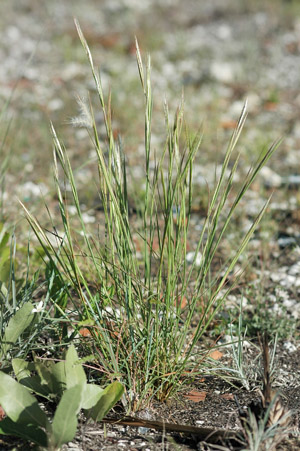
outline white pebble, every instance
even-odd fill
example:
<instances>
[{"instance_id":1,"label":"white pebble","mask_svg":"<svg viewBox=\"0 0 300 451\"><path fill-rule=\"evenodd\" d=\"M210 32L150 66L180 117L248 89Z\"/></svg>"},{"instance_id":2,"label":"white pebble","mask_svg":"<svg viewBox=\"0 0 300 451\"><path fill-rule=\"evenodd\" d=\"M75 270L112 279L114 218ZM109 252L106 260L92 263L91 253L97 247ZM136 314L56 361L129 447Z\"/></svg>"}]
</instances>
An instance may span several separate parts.
<instances>
[{"instance_id":1,"label":"white pebble","mask_svg":"<svg viewBox=\"0 0 300 451\"><path fill-rule=\"evenodd\" d=\"M293 343L289 342L285 342L283 346L288 352L294 352L298 349L297 348Z\"/></svg>"},{"instance_id":2,"label":"white pebble","mask_svg":"<svg viewBox=\"0 0 300 451\"><path fill-rule=\"evenodd\" d=\"M195 258L195 265L196 267L200 267L201 265L202 259L202 255L199 251L196 256L196 258L195 256L195 252L193 251L186 253L186 261L191 264L193 263L194 259Z\"/></svg>"}]
</instances>

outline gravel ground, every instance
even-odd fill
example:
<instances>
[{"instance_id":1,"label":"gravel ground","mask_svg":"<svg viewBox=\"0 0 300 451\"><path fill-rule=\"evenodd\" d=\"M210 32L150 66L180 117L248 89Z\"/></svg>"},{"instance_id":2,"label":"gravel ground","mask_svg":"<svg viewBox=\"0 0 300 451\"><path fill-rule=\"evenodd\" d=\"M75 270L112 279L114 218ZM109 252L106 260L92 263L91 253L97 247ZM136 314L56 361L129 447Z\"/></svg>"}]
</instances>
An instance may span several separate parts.
<instances>
[{"instance_id":1,"label":"gravel ground","mask_svg":"<svg viewBox=\"0 0 300 451\"><path fill-rule=\"evenodd\" d=\"M171 110L176 108L184 86L186 119L192 131L204 122L204 138L201 155L195 163L194 178L196 194L214 182L215 171L246 98L248 102L248 118L241 141L240 148L244 162L237 175L241 178L260 151L280 137L285 137L275 156L262 171L258 180L246 196L241 208L240 231L246 230L272 191L273 195L265 224L250 243L249 255L264 256L262 293L262 270L259 257L246 276L247 289L237 290L227 299L228 312L238 307L242 299L245 317L255 333L255 324L260 324L262 304L282 337L278 353L277 385L283 390L287 403L294 411L294 437L281 449L298 449L299 372L300 258L299 210L300 82L300 6L297 2L220 0L205 1L106 0L69 1L3 0L0 5L0 97L3 103L12 97L8 109L8 118L13 117L12 127L13 131L2 151L12 150L3 196L3 215L12 223L19 223L20 242L27 231L16 199L21 198L34 213L41 210L41 193L55 213L56 203L52 181L52 148L49 130L49 119L64 138L72 160L78 168L76 175L79 187L85 195L86 219L93 226L100 217L90 185L95 172L87 132L83 129L70 127L70 118L78 114L76 95L86 96L89 89L94 94L90 72L73 23L73 17L77 17L101 71L104 90L113 87L114 129L122 134L133 180L138 185L141 175L143 131L143 98L139 82L134 49L134 35L138 38L143 55L150 51L153 65L152 78L155 101L153 145L158 148L164 141L162 122L163 101L166 96ZM231 387L213 378L196 384L195 388L208 393L203 403L188 401L182 396L171 405L153 406L153 417L182 424L227 427L229 419L232 427L238 428L237 409L233 400L222 398L225 393L236 393L242 403L247 404L257 393ZM121 426L90 426L84 425L69 449L97 450L205 449L194 436L164 434ZM199 221L199 205L195 205L195 213L192 218L195 240ZM98 122L101 136L104 125L99 115ZM7 441L1 449L12 449ZM80 167L87 159L90 163ZM191 253L195 249L191 241Z\"/></svg>"}]
</instances>

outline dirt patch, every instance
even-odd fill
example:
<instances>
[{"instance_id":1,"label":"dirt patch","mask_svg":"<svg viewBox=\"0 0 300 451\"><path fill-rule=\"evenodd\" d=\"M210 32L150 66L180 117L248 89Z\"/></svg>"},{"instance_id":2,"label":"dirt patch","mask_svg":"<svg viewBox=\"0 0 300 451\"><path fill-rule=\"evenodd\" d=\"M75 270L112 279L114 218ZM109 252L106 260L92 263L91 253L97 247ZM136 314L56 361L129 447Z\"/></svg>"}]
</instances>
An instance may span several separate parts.
<instances>
[{"instance_id":1,"label":"dirt patch","mask_svg":"<svg viewBox=\"0 0 300 451\"><path fill-rule=\"evenodd\" d=\"M127 424L91 424L87 424L82 417L76 438L62 449L68 450L80 450L85 451L104 450L108 451L117 450L180 450L184 451L193 450L210 450L219 449L236 450L245 448L245 439L240 419L239 408L246 412L248 407L252 405L259 405L261 398L259 391L262 387L261 380L262 368L259 360L255 365L255 370L258 374L258 379L248 392L243 387L234 386L218 376L203 376L165 403L154 402L147 408L135 414L133 418L142 420L140 424L132 427L127 419ZM298 450L300 445L299 429L300 425L300 350L289 352L280 345L276 352L274 380L273 388L280 393L283 405L292 412L292 427L288 438L275 449L282 450ZM2 438L0 449L7 450L15 448L25 450L33 448L23 442ZM110 420L122 417L120 408L116 408L109 416ZM148 422L166 423L165 430L163 426L152 428L147 426ZM212 438L212 431L221 430L222 438ZM245 365L253 365L254 355L250 353L252 358L245 358ZM212 429L205 439L203 428ZM234 436L234 440L229 440L226 436Z\"/></svg>"}]
</instances>

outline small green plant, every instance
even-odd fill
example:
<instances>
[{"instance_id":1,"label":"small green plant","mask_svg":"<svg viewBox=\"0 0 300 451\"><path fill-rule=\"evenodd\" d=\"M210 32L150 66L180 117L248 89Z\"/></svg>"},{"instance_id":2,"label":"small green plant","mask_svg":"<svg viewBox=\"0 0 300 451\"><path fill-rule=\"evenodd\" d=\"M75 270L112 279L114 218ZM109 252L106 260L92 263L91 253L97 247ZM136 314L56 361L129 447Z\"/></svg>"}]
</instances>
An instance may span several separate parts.
<instances>
[{"instance_id":1,"label":"small green plant","mask_svg":"<svg viewBox=\"0 0 300 451\"><path fill-rule=\"evenodd\" d=\"M243 421L244 436L243 438L244 444L246 441L246 448L243 448L243 451L277 451L278 447L288 436L291 432L290 421L291 417L291 413L287 412L283 415L278 417L275 421L270 422L270 414L273 409L277 401L276 396L268 407L262 417L257 417L254 413L249 410L247 419Z\"/></svg>"},{"instance_id":2,"label":"small green plant","mask_svg":"<svg viewBox=\"0 0 300 451\"><path fill-rule=\"evenodd\" d=\"M271 336L277 335L280 340L285 339L289 339L297 333L296 328L296 321L288 312L284 302L287 296L280 286L275 287L274 293L272 293L263 276L255 287L248 285L241 295L252 301L243 308L242 317L242 326L241 331L244 335L246 332L249 339L256 338L259 333L266 331ZM233 316L238 313L236 308L232 313ZM262 275L265 273L261 271Z\"/></svg>"},{"instance_id":3,"label":"small green plant","mask_svg":"<svg viewBox=\"0 0 300 451\"><path fill-rule=\"evenodd\" d=\"M245 355L245 346L254 346L254 344L250 344L247 339L247 328L243 328L242 301L240 305L237 325L231 322L229 326L230 342L222 346L231 347L232 364L229 366L225 366L221 365L217 367L214 361L211 362L211 372L218 375L234 385L237 384L242 386L249 391L253 383L257 382L257 366L254 364L253 357L250 362L246 352L246 358ZM254 358L258 361L259 355Z\"/></svg>"},{"instance_id":4,"label":"small green plant","mask_svg":"<svg viewBox=\"0 0 300 451\"><path fill-rule=\"evenodd\" d=\"M243 321L242 302L241 301L239 311L238 322L237 326L230 324L229 329L231 342L227 344L231 347L232 363L231 367L221 366L217 368L214 366L214 371L222 377L232 383L238 382L241 385L248 391L255 385L257 385L258 380L264 378L260 371L258 371L259 361L261 354L259 351L255 358L252 354L250 359L247 351L247 347L250 346L260 350L259 346L253 342L248 341L247 327L244 326ZM277 333L274 338L273 347L270 357L270 376L272 376L275 371L275 357L278 339ZM260 329L260 335L264 329ZM263 331L268 334L268 330Z\"/></svg>"},{"instance_id":5,"label":"small green plant","mask_svg":"<svg viewBox=\"0 0 300 451\"><path fill-rule=\"evenodd\" d=\"M232 352L234 368L233 367L232 371L235 376L247 390L250 390L250 384L248 379L247 368L243 357L244 351L244 344L246 336L247 330L246 328L243 334L242 327L242 302L241 302L239 315L238 322L236 337L234 336L233 327L234 326L230 325L230 331Z\"/></svg>"},{"instance_id":6,"label":"small green plant","mask_svg":"<svg viewBox=\"0 0 300 451\"><path fill-rule=\"evenodd\" d=\"M75 347L71 345L66 353L65 360L55 363L51 361L42 361L38 359L29 363L22 359L13 359L13 366L17 381L3 372L0 372L0 404L7 416L0 423L0 434L17 436L35 443L41 447L52 451L60 449L63 444L72 440L76 434L78 419L78 413L82 408L86 417L99 422L122 396L124 391L123 386L118 382L114 382L104 389L97 385L88 383L84 370L79 360ZM47 413L50 403L57 405L53 417L50 422ZM43 409L33 393L45 400Z\"/></svg>"},{"instance_id":7,"label":"small green plant","mask_svg":"<svg viewBox=\"0 0 300 451\"><path fill-rule=\"evenodd\" d=\"M263 299L257 299L251 311L244 311L243 318L244 327L247 327L247 332L249 337L256 337L259 332L266 330L271 335L278 335L279 339L290 339L296 331L296 321L287 312L285 308L278 296L276 301L277 311L272 307L276 304L270 302L266 297Z\"/></svg>"}]
</instances>

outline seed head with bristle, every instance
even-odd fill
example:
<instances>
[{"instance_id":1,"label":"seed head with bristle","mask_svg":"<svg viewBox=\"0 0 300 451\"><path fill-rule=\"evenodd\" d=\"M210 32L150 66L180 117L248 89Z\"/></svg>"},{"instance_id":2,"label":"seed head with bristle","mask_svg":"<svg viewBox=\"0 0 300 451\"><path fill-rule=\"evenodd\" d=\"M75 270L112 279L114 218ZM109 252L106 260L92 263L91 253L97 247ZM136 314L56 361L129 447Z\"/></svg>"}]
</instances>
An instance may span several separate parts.
<instances>
[{"instance_id":1,"label":"seed head with bristle","mask_svg":"<svg viewBox=\"0 0 300 451\"><path fill-rule=\"evenodd\" d=\"M77 98L77 102L79 107L79 115L70 119L70 123L75 127L93 128L93 120L89 105L86 99L82 97L78 96Z\"/></svg>"}]
</instances>

